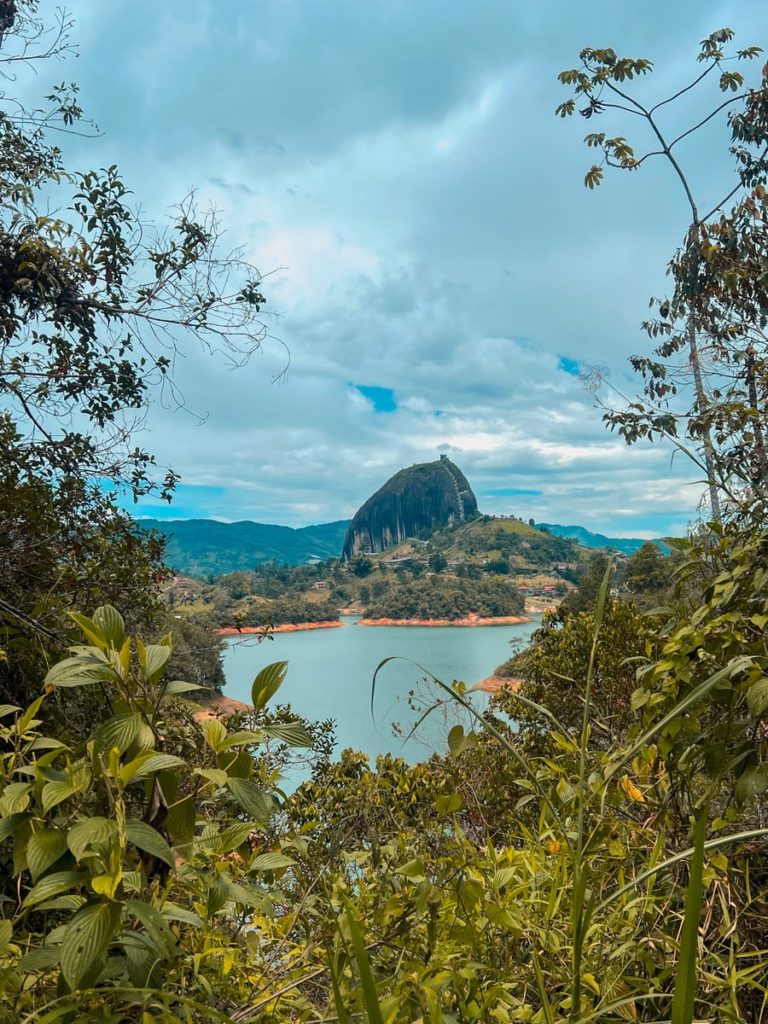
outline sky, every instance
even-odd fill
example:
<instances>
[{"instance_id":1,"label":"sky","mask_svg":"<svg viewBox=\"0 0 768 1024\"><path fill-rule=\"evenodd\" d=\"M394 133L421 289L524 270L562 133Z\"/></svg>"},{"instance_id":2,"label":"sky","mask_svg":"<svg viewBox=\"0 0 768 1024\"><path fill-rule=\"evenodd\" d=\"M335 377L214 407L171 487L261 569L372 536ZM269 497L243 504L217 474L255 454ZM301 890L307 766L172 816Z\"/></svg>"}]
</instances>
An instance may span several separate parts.
<instances>
[{"instance_id":1,"label":"sky","mask_svg":"<svg viewBox=\"0 0 768 1024\"><path fill-rule=\"evenodd\" d=\"M639 86L643 98L661 98L695 76L699 40L724 24L736 28L738 45L768 44L768 6L761 0L625 0L545 0L534 5L498 0L112 0L70 2L79 57L55 74L80 83L82 104L103 130L99 139L65 141L66 161L75 167L118 165L146 215L160 222L192 186L201 205L215 204L230 245L239 245L265 276L269 336L248 366L235 371L190 345L175 370L185 407L152 406L141 442L182 476L173 506L145 499L132 512L174 518L248 519L297 526L349 517L394 471L447 452L469 478L482 511L586 527L615 535L649 536L681 531L696 516L702 489L699 472L666 446L627 445L604 427L597 401L616 405L639 389L626 360L651 346L641 327L651 296L665 293L665 267L686 227L686 205L668 166L652 161L636 174L611 174L599 190L585 190L582 177L593 160L581 141L594 122L554 117L554 108L568 95L555 76L588 44L654 60L656 71ZM718 201L730 180L726 125L719 120L679 152L703 204ZM715 90L666 110L664 127L685 126L720 95ZM637 126L607 119L599 127L627 135L640 152L647 139ZM581 371L596 364L611 384L596 395L583 386Z\"/></svg>"}]
</instances>

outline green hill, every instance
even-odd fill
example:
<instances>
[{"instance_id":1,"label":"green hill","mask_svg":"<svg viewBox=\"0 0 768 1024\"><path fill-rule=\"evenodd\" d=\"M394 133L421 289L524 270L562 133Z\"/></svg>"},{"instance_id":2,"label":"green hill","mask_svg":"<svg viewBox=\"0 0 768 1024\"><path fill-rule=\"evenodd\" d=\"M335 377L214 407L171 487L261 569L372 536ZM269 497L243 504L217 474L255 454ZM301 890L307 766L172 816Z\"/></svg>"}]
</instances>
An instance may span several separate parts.
<instances>
[{"instance_id":1,"label":"green hill","mask_svg":"<svg viewBox=\"0 0 768 1024\"><path fill-rule=\"evenodd\" d=\"M646 543L646 539L624 537L618 538L592 532L581 526L575 525L565 526L557 524L543 524L536 524L537 529L545 530L555 536L571 539L585 547L594 549L611 548L628 555L635 553ZM664 551L668 550L660 540L653 541Z\"/></svg>"},{"instance_id":2,"label":"green hill","mask_svg":"<svg viewBox=\"0 0 768 1024\"><path fill-rule=\"evenodd\" d=\"M143 519L137 522L142 529L155 529L167 538L166 562L177 572L193 576L219 575L239 570L246 570L267 562L275 562L297 566L312 558L326 559L340 557L344 540L349 524L346 520L294 529L290 527L246 521L226 523L205 519L170 521Z\"/></svg>"}]
</instances>

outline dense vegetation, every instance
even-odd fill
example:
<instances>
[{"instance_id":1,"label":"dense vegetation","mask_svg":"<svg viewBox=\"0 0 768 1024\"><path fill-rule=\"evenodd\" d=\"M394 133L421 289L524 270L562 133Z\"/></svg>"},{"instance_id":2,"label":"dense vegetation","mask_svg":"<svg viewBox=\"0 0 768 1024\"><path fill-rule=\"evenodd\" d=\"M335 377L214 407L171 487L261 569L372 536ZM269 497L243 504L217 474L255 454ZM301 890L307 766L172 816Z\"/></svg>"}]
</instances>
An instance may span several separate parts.
<instances>
[{"instance_id":1,"label":"dense vegetation","mask_svg":"<svg viewBox=\"0 0 768 1024\"><path fill-rule=\"evenodd\" d=\"M195 712L196 683L178 674L196 671L195 643L167 633L157 589L165 580L154 541L135 536L91 481L101 470L142 489L149 464L142 453L92 446L89 435L32 431L26 417L53 426L51 405L84 402L96 425L109 428L118 409L139 400L144 383L123 331L131 222L115 177L84 179L85 234L39 217L33 201L63 178L42 121L1 115L2 179L3 427L3 684L12 698L0 707L0 1017L3 1024L198 1022L585 1024L592 1021L759 1022L766 1019L768 924L768 532L765 527L763 421L768 384L766 370L768 73L749 91L723 50L732 34L722 29L703 42L698 81L714 71L732 104L731 126L738 171L736 208L694 223L706 244L672 263L676 313L697 329L717 328L718 359L733 370L726 397L697 380L697 406L662 426L659 409L631 409L621 428L683 439L719 493L713 521L674 546L669 562L654 548L642 549L617 572L607 559L579 567L579 588L543 626L516 666L521 683L479 714L462 684L435 683L435 699L465 716L448 735L448 753L413 767L387 756L373 768L354 750L329 760L331 725L303 723L274 703L288 667L273 664L253 681L251 713L227 719ZM210 254L210 237L187 219L176 244L144 253L158 271L128 307L149 310L171 276L181 325L224 330L227 305L199 308L200 294L184 275ZM585 49L580 67L562 74L591 118L600 115L650 64ZM35 4L0 4L4 47L35 44ZM308 780L290 797L281 790L281 772L295 750L304 751ZM635 166L625 138L596 134L590 143L615 164ZM361 560L347 574L371 591L397 575ZM403 590L433 586L418 562L404 571ZM247 318L262 301L252 281L240 296ZM490 575L476 582L515 595L513 583ZM55 105L66 126L79 112L71 98ZM665 367L656 361L648 370L656 402ZM664 604L642 615L637 602L659 595ZM446 552L437 543L429 556L438 575ZM227 584L249 598L247 577ZM286 595L276 570L274 599Z\"/></svg>"},{"instance_id":2,"label":"dense vegetation","mask_svg":"<svg viewBox=\"0 0 768 1024\"><path fill-rule=\"evenodd\" d=\"M507 581L494 578L475 580L447 577L443 575L428 575L385 591L379 598L373 597L364 609L367 618L419 619L462 619L474 613L482 617L512 616L521 614L524 608L524 601L514 585Z\"/></svg>"}]
</instances>

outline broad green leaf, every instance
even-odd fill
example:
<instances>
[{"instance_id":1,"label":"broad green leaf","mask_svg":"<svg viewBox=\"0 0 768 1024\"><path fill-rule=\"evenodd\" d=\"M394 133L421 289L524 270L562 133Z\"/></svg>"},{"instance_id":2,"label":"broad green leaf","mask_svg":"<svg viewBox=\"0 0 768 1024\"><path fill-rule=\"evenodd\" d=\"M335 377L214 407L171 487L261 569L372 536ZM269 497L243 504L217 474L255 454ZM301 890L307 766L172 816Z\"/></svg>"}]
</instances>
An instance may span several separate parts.
<instances>
[{"instance_id":1,"label":"broad green leaf","mask_svg":"<svg viewBox=\"0 0 768 1024\"><path fill-rule=\"evenodd\" d=\"M127 912L143 925L147 934L158 952L162 954L164 958L171 957L176 950L177 940L164 916L159 912L155 906L142 900L128 900L125 905Z\"/></svg>"},{"instance_id":2,"label":"broad green leaf","mask_svg":"<svg viewBox=\"0 0 768 1024\"><path fill-rule=\"evenodd\" d=\"M227 786L244 811L257 821L264 824L268 820L271 807L271 802L268 796L254 780L250 779L228 778Z\"/></svg>"},{"instance_id":3,"label":"broad green leaf","mask_svg":"<svg viewBox=\"0 0 768 1024\"><path fill-rule=\"evenodd\" d=\"M183 760L175 755L158 753L151 749L145 749L120 769L119 776L122 782L127 784L137 778L143 778L155 772L163 772L186 765Z\"/></svg>"},{"instance_id":4,"label":"broad green leaf","mask_svg":"<svg viewBox=\"0 0 768 1024\"><path fill-rule=\"evenodd\" d=\"M45 871L57 862L67 849L67 839L64 831L46 830L33 833L28 840L26 851L27 864L34 883Z\"/></svg>"},{"instance_id":5,"label":"broad green leaf","mask_svg":"<svg viewBox=\"0 0 768 1024\"><path fill-rule=\"evenodd\" d=\"M218 835L214 836L207 842L217 853L222 854L227 853L238 848L246 841L253 830L258 828L258 825L248 822L237 822L226 829Z\"/></svg>"},{"instance_id":6,"label":"broad green leaf","mask_svg":"<svg viewBox=\"0 0 768 1024\"><path fill-rule=\"evenodd\" d=\"M92 817L80 821L71 828L67 835L67 845L77 860L81 860L88 850L102 855L117 834L117 825L115 821L101 817Z\"/></svg>"},{"instance_id":7,"label":"broad green leaf","mask_svg":"<svg viewBox=\"0 0 768 1024\"><path fill-rule=\"evenodd\" d=\"M107 605L98 608L93 614L93 623L101 632L106 642L117 650L120 650L125 640L125 623L119 612L113 606Z\"/></svg>"},{"instance_id":8,"label":"broad green leaf","mask_svg":"<svg viewBox=\"0 0 768 1024\"><path fill-rule=\"evenodd\" d=\"M46 686L65 688L93 685L100 681L107 681L114 680L115 676L114 671L103 659L98 657L98 651L94 651L91 655L83 655L67 658L53 666L46 675L44 682Z\"/></svg>"},{"instance_id":9,"label":"broad green leaf","mask_svg":"<svg viewBox=\"0 0 768 1024\"><path fill-rule=\"evenodd\" d=\"M29 973L37 971L47 970L59 964L61 946L57 944L47 944L34 949L21 959L19 963L19 970L23 973Z\"/></svg>"},{"instance_id":10,"label":"broad green leaf","mask_svg":"<svg viewBox=\"0 0 768 1024\"><path fill-rule=\"evenodd\" d=\"M421 859L414 859L395 869L397 873L406 877L414 881L421 881L425 879L426 875L425 865Z\"/></svg>"},{"instance_id":11,"label":"broad green leaf","mask_svg":"<svg viewBox=\"0 0 768 1024\"><path fill-rule=\"evenodd\" d=\"M160 678L170 658L172 652L170 647L162 644L146 645L146 665L145 670L150 681L155 682Z\"/></svg>"},{"instance_id":12,"label":"broad green leaf","mask_svg":"<svg viewBox=\"0 0 768 1024\"><path fill-rule=\"evenodd\" d=\"M63 893L83 883L88 877L85 872L72 870L53 873L40 880L29 892L22 903L24 909L34 906Z\"/></svg>"},{"instance_id":13,"label":"broad green leaf","mask_svg":"<svg viewBox=\"0 0 768 1024\"><path fill-rule=\"evenodd\" d=\"M190 795L173 803L168 809L164 825L171 839L175 851L185 859L190 859L193 851L192 844L194 836L196 820L196 804L194 795Z\"/></svg>"},{"instance_id":14,"label":"broad green leaf","mask_svg":"<svg viewBox=\"0 0 768 1024\"><path fill-rule=\"evenodd\" d=\"M75 911L86 902L85 897L74 894L70 894L57 897L39 904L37 907L37 911L54 910L60 910Z\"/></svg>"},{"instance_id":15,"label":"broad green leaf","mask_svg":"<svg viewBox=\"0 0 768 1024\"><path fill-rule=\"evenodd\" d=\"M95 621L80 613L69 611L69 616L78 626L85 636L97 647L102 649L108 647L107 639L103 631Z\"/></svg>"},{"instance_id":16,"label":"broad green leaf","mask_svg":"<svg viewBox=\"0 0 768 1024\"><path fill-rule=\"evenodd\" d=\"M313 739L311 735L304 725L300 721L270 725L262 727L261 731L266 735L277 739L293 747L301 747L308 748L312 746Z\"/></svg>"},{"instance_id":17,"label":"broad green leaf","mask_svg":"<svg viewBox=\"0 0 768 1024\"><path fill-rule=\"evenodd\" d=\"M122 912L122 904L106 900L100 900L88 903L79 910L68 924L61 945L60 962L63 976L72 990L76 990L85 982L87 988L94 983L102 968L108 947L119 925Z\"/></svg>"},{"instance_id":18,"label":"broad green leaf","mask_svg":"<svg viewBox=\"0 0 768 1024\"><path fill-rule=\"evenodd\" d=\"M252 870L266 871L271 870L278 870L292 866L296 863L294 860L278 852L268 852L258 856L252 861L251 866Z\"/></svg>"},{"instance_id":19,"label":"broad green leaf","mask_svg":"<svg viewBox=\"0 0 768 1024\"><path fill-rule=\"evenodd\" d=\"M260 733L249 731L241 731L227 735L226 738L220 745L217 752L222 752L237 746L254 745L261 741L262 738Z\"/></svg>"},{"instance_id":20,"label":"broad green leaf","mask_svg":"<svg viewBox=\"0 0 768 1024\"><path fill-rule=\"evenodd\" d=\"M264 905L264 895L241 884L227 881L226 883L228 899L245 906L260 907Z\"/></svg>"},{"instance_id":21,"label":"broad green leaf","mask_svg":"<svg viewBox=\"0 0 768 1024\"><path fill-rule=\"evenodd\" d=\"M450 752L452 757L457 757L467 749L471 749L477 745L477 735L473 732L465 734L463 727L460 725L455 725L449 732L447 740Z\"/></svg>"},{"instance_id":22,"label":"broad green leaf","mask_svg":"<svg viewBox=\"0 0 768 1024\"><path fill-rule=\"evenodd\" d=\"M768 710L768 677L763 677L752 684L747 691L747 703L751 717L756 720L762 717Z\"/></svg>"},{"instance_id":23,"label":"broad green leaf","mask_svg":"<svg viewBox=\"0 0 768 1024\"><path fill-rule=\"evenodd\" d=\"M227 733L225 726L217 719L205 719L200 724L203 735L207 744L214 753L218 753L222 748L222 744L226 741Z\"/></svg>"},{"instance_id":24,"label":"broad green leaf","mask_svg":"<svg viewBox=\"0 0 768 1024\"><path fill-rule=\"evenodd\" d=\"M252 703L257 710L264 707L281 686L287 673L288 663L284 660L267 666L259 672L252 684Z\"/></svg>"},{"instance_id":25,"label":"broad green leaf","mask_svg":"<svg viewBox=\"0 0 768 1024\"><path fill-rule=\"evenodd\" d=\"M44 811L48 811L76 793L75 785L69 780L66 781L55 781L47 783L42 790L42 803Z\"/></svg>"},{"instance_id":26,"label":"broad green leaf","mask_svg":"<svg viewBox=\"0 0 768 1024\"><path fill-rule=\"evenodd\" d=\"M13 934L13 926L11 921L7 920L0 920L0 953L10 944Z\"/></svg>"},{"instance_id":27,"label":"broad green leaf","mask_svg":"<svg viewBox=\"0 0 768 1024\"><path fill-rule=\"evenodd\" d=\"M222 769L195 769L194 773L221 787L226 785L228 777L228 773Z\"/></svg>"},{"instance_id":28,"label":"broad green leaf","mask_svg":"<svg viewBox=\"0 0 768 1024\"><path fill-rule=\"evenodd\" d=\"M129 841L143 851L160 859L170 866L174 866L174 859L173 852L164 838L151 826L143 821L135 820L129 820L126 824L126 834Z\"/></svg>"},{"instance_id":29,"label":"broad green leaf","mask_svg":"<svg viewBox=\"0 0 768 1024\"><path fill-rule=\"evenodd\" d=\"M23 824L29 820L30 815L26 813L14 813L0 818L0 842L4 841L14 834L15 831Z\"/></svg>"},{"instance_id":30,"label":"broad green leaf","mask_svg":"<svg viewBox=\"0 0 768 1024\"><path fill-rule=\"evenodd\" d=\"M5 816L25 811L28 807L33 787L32 783L24 782L18 782L7 785L0 796L0 812Z\"/></svg>"},{"instance_id":31,"label":"broad green leaf","mask_svg":"<svg viewBox=\"0 0 768 1024\"><path fill-rule=\"evenodd\" d=\"M172 696L181 695L190 692L210 689L205 687L180 680L173 680L166 684L163 691L166 696Z\"/></svg>"},{"instance_id":32,"label":"broad green leaf","mask_svg":"<svg viewBox=\"0 0 768 1024\"><path fill-rule=\"evenodd\" d=\"M21 711L21 708L17 706L8 704L0 704L0 718L2 718L15 713Z\"/></svg>"},{"instance_id":33,"label":"broad green leaf","mask_svg":"<svg viewBox=\"0 0 768 1024\"><path fill-rule=\"evenodd\" d=\"M204 927L204 921L194 912L170 902L165 902L163 906L161 914L166 921L176 921L196 928L200 928Z\"/></svg>"},{"instance_id":34,"label":"broad green leaf","mask_svg":"<svg viewBox=\"0 0 768 1024\"><path fill-rule=\"evenodd\" d=\"M115 716L103 724L94 735L95 752L100 753L108 752L116 747L121 754L131 747L138 737L142 721L141 715L137 713L128 713Z\"/></svg>"},{"instance_id":35,"label":"broad green leaf","mask_svg":"<svg viewBox=\"0 0 768 1024\"><path fill-rule=\"evenodd\" d=\"M746 770L737 781L734 794L737 804L742 805L763 795L768 789L768 767L762 769L752 768Z\"/></svg>"}]
</instances>

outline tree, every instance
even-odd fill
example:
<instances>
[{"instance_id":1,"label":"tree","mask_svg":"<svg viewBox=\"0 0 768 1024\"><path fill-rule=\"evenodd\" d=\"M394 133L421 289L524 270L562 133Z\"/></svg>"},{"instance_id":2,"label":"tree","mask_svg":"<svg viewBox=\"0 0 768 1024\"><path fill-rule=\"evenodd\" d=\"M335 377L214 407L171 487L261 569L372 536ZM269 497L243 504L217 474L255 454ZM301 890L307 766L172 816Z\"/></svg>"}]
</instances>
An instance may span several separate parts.
<instances>
[{"instance_id":1,"label":"tree","mask_svg":"<svg viewBox=\"0 0 768 1024\"><path fill-rule=\"evenodd\" d=\"M667 559L656 544L649 541L642 545L627 561L623 569L622 575L630 590L634 594L658 594L671 584L670 567Z\"/></svg>"},{"instance_id":2,"label":"tree","mask_svg":"<svg viewBox=\"0 0 768 1024\"><path fill-rule=\"evenodd\" d=\"M109 488L123 489L136 497L154 489L169 500L177 477L171 469L157 471L152 454L135 445L134 431L151 396L160 392L167 401L184 402L171 375L174 357L195 343L236 365L248 359L266 337L260 273L236 251L222 250L216 213L198 214L193 193L183 198L167 226L158 231L139 217L116 167L80 173L68 169L56 140L75 128L87 132L75 85L56 87L37 108L29 109L7 92L0 94L0 488L0 586L3 592L0 623L18 633L57 643L64 628L58 616L63 606L113 600L138 612L153 602L161 575L158 540L140 535L128 518L117 510ZM7 84L39 63L70 52L71 22L63 12L51 27L39 14L36 0L0 3L0 72Z\"/></svg>"},{"instance_id":3,"label":"tree","mask_svg":"<svg viewBox=\"0 0 768 1024\"><path fill-rule=\"evenodd\" d=\"M723 364L731 361L734 337L722 346L701 350L701 336L710 336L712 325L708 310L709 294L701 273L707 258L707 241L713 219L719 217L724 206L747 186L754 188L765 179L764 147L768 141L768 119L765 114L768 91L768 79L764 76L761 88L746 89L744 75L728 66L731 60L753 60L763 51L758 47L747 47L732 56L725 51L735 34L725 27L702 40L698 59L704 68L689 82L652 105L640 101L626 84L652 71L650 60L619 57L613 49L584 48L580 53L581 66L560 72L559 81L573 88L574 96L558 106L557 113L564 118L575 113L577 100L586 102L579 112L588 120L616 110L646 125L653 143L639 156L624 135L611 135L603 131L590 132L585 139L587 146L600 152L603 159L588 170L584 183L591 189L601 184L606 166L631 171L639 169L646 161L660 156L668 162L682 189L689 212L689 224L677 265L676 286L672 299L656 300L661 318L645 325L651 336L668 336L655 355L667 360L685 349L689 365L674 369L654 358L634 357L631 364L645 377L645 398L630 404L629 409L607 413L605 420L631 443L642 437L667 436L701 465L706 477L712 516L716 522L722 519L720 492L728 484L718 452L719 397L715 382ZM731 110L730 123L736 149L737 174L724 190L722 199L709 209L701 207L679 155L679 146L724 111ZM687 129L671 131L662 125L660 112L695 90L714 75L725 98L717 101ZM680 380L691 377L694 397L691 407L682 414L683 430L678 427L678 417L667 402L680 391ZM678 438L681 433L702 453L696 457ZM708 372L703 355L712 359L714 365Z\"/></svg>"}]
</instances>

